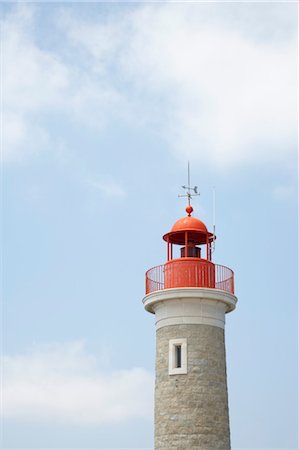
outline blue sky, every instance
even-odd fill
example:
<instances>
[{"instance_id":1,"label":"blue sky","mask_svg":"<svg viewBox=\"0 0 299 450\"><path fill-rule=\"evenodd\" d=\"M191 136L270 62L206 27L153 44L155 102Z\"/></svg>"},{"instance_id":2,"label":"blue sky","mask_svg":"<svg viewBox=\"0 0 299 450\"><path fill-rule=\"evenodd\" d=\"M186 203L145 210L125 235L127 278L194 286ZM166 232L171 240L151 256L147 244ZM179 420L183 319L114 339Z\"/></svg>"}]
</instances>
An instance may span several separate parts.
<instances>
[{"instance_id":1,"label":"blue sky","mask_svg":"<svg viewBox=\"0 0 299 450\"><path fill-rule=\"evenodd\" d=\"M193 183L199 186L201 196L194 199L195 215L212 227L212 187L216 188L217 197L215 261L233 268L239 301L236 311L227 317L226 333L232 449L297 448L297 31L297 4L289 3L2 3L2 156L3 304L2 315L3 403L2 412L2 448L131 448L153 448L153 387L155 339L154 318L142 309L145 270L166 261L166 249L161 237L184 212L185 202L177 197L187 177L187 160L191 162Z\"/></svg>"}]
</instances>

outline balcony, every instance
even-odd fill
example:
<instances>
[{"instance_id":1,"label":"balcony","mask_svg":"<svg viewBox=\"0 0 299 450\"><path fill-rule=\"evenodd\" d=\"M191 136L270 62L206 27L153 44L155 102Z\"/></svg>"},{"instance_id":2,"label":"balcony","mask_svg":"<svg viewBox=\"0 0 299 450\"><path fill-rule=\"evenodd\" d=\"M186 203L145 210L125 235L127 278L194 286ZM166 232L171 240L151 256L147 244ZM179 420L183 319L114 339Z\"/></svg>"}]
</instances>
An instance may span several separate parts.
<instances>
[{"instance_id":1,"label":"balcony","mask_svg":"<svg viewBox=\"0 0 299 450\"><path fill-rule=\"evenodd\" d=\"M225 266L215 264L207 260L195 258L179 258L171 260L164 264L149 269L146 273L146 294L166 289L175 288L183 288L190 287L219 289L234 294L234 274L232 270Z\"/></svg>"}]
</instances>

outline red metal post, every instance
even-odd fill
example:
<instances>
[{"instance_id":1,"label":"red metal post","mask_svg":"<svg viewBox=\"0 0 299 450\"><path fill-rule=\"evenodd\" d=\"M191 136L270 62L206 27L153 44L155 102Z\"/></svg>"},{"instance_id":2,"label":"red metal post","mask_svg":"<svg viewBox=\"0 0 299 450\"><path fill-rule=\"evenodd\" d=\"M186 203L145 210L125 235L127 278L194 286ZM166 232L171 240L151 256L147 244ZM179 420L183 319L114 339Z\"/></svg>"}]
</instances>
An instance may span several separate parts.
<instances>
[{"instance_id":1,"label":"red metal post","mask_svg":"<svg viewBox=\"0 0 299 450\"><path fill-rule=\"evenodd\" d=\"M188 257L188 233L186 230L185 235L185 257Z\"/></svg>"},{"instance_id":2,"label":"red metal post","mask_svg":"<svg viewBox=\"0 0 299 450\"><path fill-rule=\"evenodd\" d=\"M209 260L209 256L208 243L208 239L209 239L207 234L206 239L206 256L207 260Z\"/></svg>"}]
</instances>

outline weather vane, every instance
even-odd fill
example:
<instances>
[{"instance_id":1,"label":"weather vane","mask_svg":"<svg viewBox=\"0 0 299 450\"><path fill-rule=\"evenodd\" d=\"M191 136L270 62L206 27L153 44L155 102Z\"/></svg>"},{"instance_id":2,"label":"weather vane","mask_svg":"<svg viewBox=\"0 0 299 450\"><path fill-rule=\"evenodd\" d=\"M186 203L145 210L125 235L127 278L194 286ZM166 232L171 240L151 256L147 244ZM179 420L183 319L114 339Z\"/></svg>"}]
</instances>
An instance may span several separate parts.
<instances>
[{"instance_id":1,"label":"weather vane","mask_svg":"<svg viewBox=\"0 0 299 450\"><path fill-rule=\"evenodd\" d=\"M181 197L187 197L188 199L188 206L190 206L190 201L193 195L194 196L198 196L201 194L198 192L198 188L197 186L191 187L190 174L190 164L188 160L188 184L186 187L185 185L181 186L182 188L186 190L186 194L182 194L178 196ZM192 190L193 192L193 193L191 192Z\"/></svg>"}]
</instances>

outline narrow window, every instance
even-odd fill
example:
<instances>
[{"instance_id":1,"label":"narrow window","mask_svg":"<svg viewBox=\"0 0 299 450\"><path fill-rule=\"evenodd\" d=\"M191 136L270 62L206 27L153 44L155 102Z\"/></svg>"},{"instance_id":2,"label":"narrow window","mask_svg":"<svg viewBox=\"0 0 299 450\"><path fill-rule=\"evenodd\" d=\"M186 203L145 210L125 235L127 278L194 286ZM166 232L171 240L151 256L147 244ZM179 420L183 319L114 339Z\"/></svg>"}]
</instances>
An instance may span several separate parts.
<instances>
[{"instance_id":1,"label":"narrow window","mask_svg":"<svg viewBox=\"0 0 299 450\"><path fill-rule=\"evenodd\" d=\"M180 345L175 345L175 368L181 368L182 366L181 356L182 346Z\"/></svg>"},{"instance_id":2,"label":"narrow window","mask_svg":"<svg viewBox=\"0 0 299 450\"><path fill-rule=\"evenodd\" d=\"M180 338L178 339L173 339L169 341L169 375L187 374L187 338Z\"/></svg>"}]
</instances>

